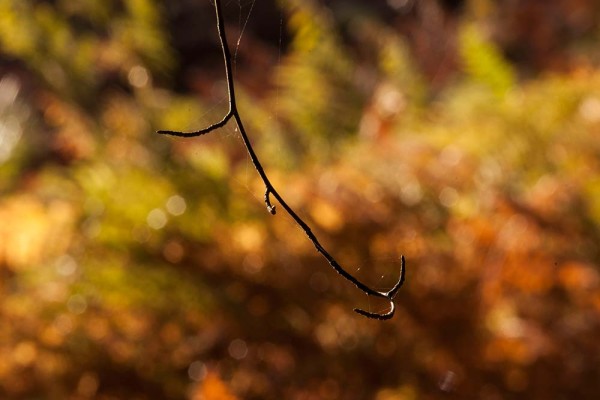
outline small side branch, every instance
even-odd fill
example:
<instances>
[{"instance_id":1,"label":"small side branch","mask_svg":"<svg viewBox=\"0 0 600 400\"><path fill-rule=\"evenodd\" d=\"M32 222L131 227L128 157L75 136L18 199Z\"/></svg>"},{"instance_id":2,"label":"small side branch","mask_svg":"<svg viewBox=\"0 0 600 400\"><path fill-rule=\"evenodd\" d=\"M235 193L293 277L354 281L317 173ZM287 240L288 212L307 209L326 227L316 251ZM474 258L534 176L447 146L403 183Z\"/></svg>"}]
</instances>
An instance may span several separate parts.
<instances>
[{"instance_id":1,"label":"small side branch","mask_svg":"<svg viewBox=\"0 0 600 400\"><path fill-rule=\"evenodd\" d=\"M226 125L233 115L233 111L229 110L222 120L207 127L198 131L190 132L185 132L165 130L161 130L157 131L158 134L162 134L180 137L195 137L203 135L220 128Z\"/></svg>"},{"instance_id":2,"label":"small side branch","mask_svg":"<svg viewBox=\"0 0 600 400\"><path fill-rule=\"evenodd\" d=\"M222 120L203 129L193 132L184 132L165 130L157 131L161 134L182 137L196 137L209 133L226 125L230 119L234 119L248 153L257 172L263 181L266 189L264 199L267 210L272 215L276 215L276 206L271 203L271 195L300 227L305 233L316 249L328 262L334 270L368 296L372 296L387 299L390 303L390 310L385 313L378 313L357 309L353 310L359 314L371 319L386 320L392 318L395 311L394 297L402 286L405 280L406 269L404 256L401 257L401 267L399 279L392 289L386 292L375 290L360 281L340 265L327 251L321 244L310 228L284 200L271 183L262 166L247 135L243 122L237 108L234 82L232 72L232 59L225 31L225 27L221 0L215 0L215 7L218 31L224 60L229 100L229 110Z\"/></svg>"},{"instance_id":3,"label":"small side branch","mask_svg":"<svg viewBox=\"0 0 600 400\"><path fill-rule=\"evenodd\" d=\"M271 192L269 188L267 187L266 189L264 198L266 206L268 211L271 215L275 215L276 213L276 206L272 205L270 199L270 194Z\"/></svg>"}]
</instances>

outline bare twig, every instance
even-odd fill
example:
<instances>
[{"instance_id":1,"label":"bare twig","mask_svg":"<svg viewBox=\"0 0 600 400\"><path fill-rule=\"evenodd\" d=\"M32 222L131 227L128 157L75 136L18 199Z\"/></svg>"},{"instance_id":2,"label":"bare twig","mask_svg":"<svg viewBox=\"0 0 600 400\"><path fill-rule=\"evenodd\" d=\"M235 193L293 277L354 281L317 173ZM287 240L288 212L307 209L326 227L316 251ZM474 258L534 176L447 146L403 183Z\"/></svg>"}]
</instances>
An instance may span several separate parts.
<instances>
[{"instance_id":1,"label":"bare twig","mask_svg":"<svg viewBox=\"0 0 600 400\"><path fill-rule=\"evenodd\" d=\"M235 120L244 143L254 166L264 183L266 188L264 199L267 209L272 215L276 215L276 208L271 202L271 194L283 208L301 228L306 234L317 250L340 275L353 284L360 290L369 296L387 299L390 303L390 310L386 313L375 313L356 308L353 310L366 317L375 319L384 320L392 318L395 311L394 297L405 281L405 258L401 255L401 266L399 279L392 289L386 292L375 290L360 281L342 267L327 251L320 243L310 228L284 200L271 183L264 170L252 146L237 108L234 83L232 71L232 59L226 34L221 0L215 0L215 6L218 32L224 60L229 101L229 109L221 121L195 132L185 132L162 130L157 133L181 137L195 137L206 134L224 126L231 118Z\"/></svg>"}]
</instances>

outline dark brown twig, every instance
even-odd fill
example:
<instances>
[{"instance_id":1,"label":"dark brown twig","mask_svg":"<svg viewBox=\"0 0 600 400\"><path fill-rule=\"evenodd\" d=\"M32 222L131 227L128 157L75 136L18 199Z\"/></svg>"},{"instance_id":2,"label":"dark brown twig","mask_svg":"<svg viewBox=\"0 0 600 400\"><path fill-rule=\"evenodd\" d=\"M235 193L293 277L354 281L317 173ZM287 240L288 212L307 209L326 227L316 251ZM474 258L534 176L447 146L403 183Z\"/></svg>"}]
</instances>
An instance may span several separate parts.
<instances>
[{"instance_id":1,"label":"dark brown twig","mask_svg":"<svg viewBox=\"0 0 600 400\"><path fill-rule=\"evenodd\" d=\"M390 319L394 315L395 309L394 298L398 291L405 281L405 257L401 256L401 267L399 280L390 291L384 292L375 290L360 281L344 269L326 250L320 243L310 228L283 199L269 180L252 146L237 108L234 83L232 71L232 60L226 34L221 0L215 0L215 6L218 32L224 60L229 101L229 110L221 121L201 130L193 132L185 132L162 130L157 133L181 137L195 137L206 134L224 126L231 118L235 120L244 143L254 166L264 183L266 188L264 199L267 209L274 216L277 208L271 203L271 194L283 208L301 228L312 242L316 249L341 276L352 283L360 290L369 296L387 299L390 303L390 310L386 313L376 313L354 308L355 312L369 318L384 320Z\"/></svg>"}]
</instances>

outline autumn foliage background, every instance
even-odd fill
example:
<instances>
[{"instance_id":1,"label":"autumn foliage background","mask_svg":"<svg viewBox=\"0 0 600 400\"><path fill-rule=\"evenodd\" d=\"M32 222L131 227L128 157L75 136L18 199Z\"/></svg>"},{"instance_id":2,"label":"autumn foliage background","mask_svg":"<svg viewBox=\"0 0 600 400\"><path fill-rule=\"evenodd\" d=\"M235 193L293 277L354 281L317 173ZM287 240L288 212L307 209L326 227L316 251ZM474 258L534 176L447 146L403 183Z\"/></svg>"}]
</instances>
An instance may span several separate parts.
<instances>
[{"instance_id":1,"label":"autumn foliage background","mask_svg":"<svg viewBox=\"0 0 600 400\"><path fill-rule=\"evenodd\" d=\"M600 4L595 1L366 1L234 0L226 4L227 31L236 56L235 73L240 111L268 175L283 196L312 227L327 249L351 272L378 289L387 289L398 279L400 254L408 259L407 283L397 296L397 315L389 322L370 321L352 312L353 306L381 312L388 305L369 298L337 276L283 211L272 217L264 210L263 189L233 124L196 140L157 136L156 129L198 129L222 118L228 104L212 4L208 1L100 0L63 1L1 0L0 15L0 397L11 399L459 399L594 399L600 397L600 217Z\"/></svg>"}]
</instances>

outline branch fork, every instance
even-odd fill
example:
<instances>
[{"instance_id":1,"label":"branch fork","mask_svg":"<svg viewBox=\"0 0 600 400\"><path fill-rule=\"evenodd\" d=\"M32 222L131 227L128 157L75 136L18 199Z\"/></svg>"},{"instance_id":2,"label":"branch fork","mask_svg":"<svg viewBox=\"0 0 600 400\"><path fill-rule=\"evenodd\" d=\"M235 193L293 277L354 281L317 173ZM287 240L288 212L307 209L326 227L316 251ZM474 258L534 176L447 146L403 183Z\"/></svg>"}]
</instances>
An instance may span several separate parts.
<instances>
[{"instance_id":1,"label":"branch fork","mask_svg":"<svg viewBox=\"0 0 600 400\"><path fill-rule=\"evenodd\" d=\"M271 183L264 170L256 154L247 134L237 107L234 82L232 71L232 59L227 40L221 0L215 0L215 7L218 32L224 60L229 102L229 110L221 120L203 129L192 132L185 132L165 130L161 130L156 133L179 137L195 137L207 134L224 126L233 118L238 128L245 146L254 166L264 183L265 189L264 201L268 212L272 215L276 215L276 206L271 203L271 196L273 196L281 206L303 230L318 251L328 262L334 270L368 296L383 298L390 302L390 310L385 313L377 313L355 308L355 312L368 318L382 320L391 319L395 312L394 297L405 281L405 258L401 255L401 262L400 277L392 289L386 292L373 289L356 278L340 265L326 250L320 243L310 228L284 200Z\"/></svg>"}]
</instances>

